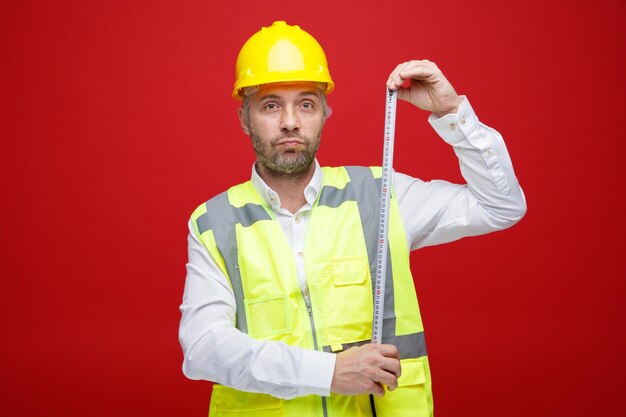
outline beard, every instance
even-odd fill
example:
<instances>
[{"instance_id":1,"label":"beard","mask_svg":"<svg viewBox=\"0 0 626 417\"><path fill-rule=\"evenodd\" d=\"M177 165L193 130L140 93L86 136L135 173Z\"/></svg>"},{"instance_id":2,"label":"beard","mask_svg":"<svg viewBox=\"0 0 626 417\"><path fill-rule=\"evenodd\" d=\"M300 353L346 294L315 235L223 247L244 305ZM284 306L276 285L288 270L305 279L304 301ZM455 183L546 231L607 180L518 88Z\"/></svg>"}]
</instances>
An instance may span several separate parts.
<instances>
[{"instance_id":1,"label":"beard","mask_svg":"<svg viewBox=\"0 0 626 417\"><path fill-rule=\"evenodd\" d=\"M269 141L263 141L251 128L250 136L257 158L258 163L272 175L284 178L287 177L295 178L303 176L309 172L314 161L320 143L321 131L313 138L309 138L298 133L286 133L280 136L273 138ZM296 138L303 141L304 149L290 149L283 151L276 150L276 144L280 141L289 138Z\"/></svg>"}]
</instances>

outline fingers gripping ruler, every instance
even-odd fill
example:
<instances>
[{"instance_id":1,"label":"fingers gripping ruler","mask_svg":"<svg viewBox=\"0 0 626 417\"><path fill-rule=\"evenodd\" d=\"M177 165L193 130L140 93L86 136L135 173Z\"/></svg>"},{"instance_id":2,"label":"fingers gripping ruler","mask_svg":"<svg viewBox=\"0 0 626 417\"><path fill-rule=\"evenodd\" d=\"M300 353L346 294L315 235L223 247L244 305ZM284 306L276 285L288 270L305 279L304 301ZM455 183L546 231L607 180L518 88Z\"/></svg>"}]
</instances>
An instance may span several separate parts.
<instances>
[{"instance_id":1,"label":"fingers gripping ruler","mask_svg":"<svg viewBox=\"0 0 626 417\"><path fill-rule=\"evenodd\" d=\"M382 170L381 185L380 214L377 254L377 265L375 281L373 322L372 339L373 343L382 343L382 331L384 312L385 290L386 273L388 250L388 229L390 210L390 203L392 179L393 171L392 172L397 96L397 91L387 89L386 102L384 136L384 144Z\"/></svg>"}]
</instances>

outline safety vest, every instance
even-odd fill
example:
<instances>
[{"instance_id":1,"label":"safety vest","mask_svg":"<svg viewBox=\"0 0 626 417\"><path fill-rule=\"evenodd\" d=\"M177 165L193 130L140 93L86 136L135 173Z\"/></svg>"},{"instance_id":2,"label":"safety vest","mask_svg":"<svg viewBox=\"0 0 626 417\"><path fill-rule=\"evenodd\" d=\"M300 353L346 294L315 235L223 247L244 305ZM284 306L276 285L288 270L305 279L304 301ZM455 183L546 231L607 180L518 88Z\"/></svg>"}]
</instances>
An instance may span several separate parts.
<instances>
[{"instance_id":1,"label":"safety vest","mask_svg":"<svg viewBox=\"0 0 626 417\"><path fill-rule=\"evenodd\" d=\"M323 185L312 210L303 255L311 305L306 303L300 288L295 264L288 241L270 209L261 198L251 181L235 186L198 207L191 217L197 236L230 281L236 301L236 327L255 339L278 341L308 349L329 352L339 352L371 341L373 308L373 293L376 264L380 203L380 168L352 167L323 168ZM409 255L405 232L396 201L393 197L390 209L388 257L382 342L395 345L400 351L402 374L398 381L399 388L375 399L376 417L432 417L431 381L422 323L409 264ZM345 396L332 393L329 397L311 395L285 400L265 394L243 392L223 385L214 384L209 417L318 417L371 417L372 413L369 395Z\"/></svg>"}]
</instances>

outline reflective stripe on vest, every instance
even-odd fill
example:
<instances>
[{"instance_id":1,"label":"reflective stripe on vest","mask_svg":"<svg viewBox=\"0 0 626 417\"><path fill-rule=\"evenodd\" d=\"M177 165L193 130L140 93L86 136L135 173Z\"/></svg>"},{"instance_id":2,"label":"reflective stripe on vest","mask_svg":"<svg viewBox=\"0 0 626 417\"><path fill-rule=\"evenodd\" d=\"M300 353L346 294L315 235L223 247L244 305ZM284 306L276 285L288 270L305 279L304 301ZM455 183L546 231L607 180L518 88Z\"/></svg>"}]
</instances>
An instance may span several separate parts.
<instances>
[{"instance_id":1,"label":"reflective stripe on vest","mask_svg":"<svg viewBox=\"0 0 626 417\"><path fill-rule=\"evenodd\" d=\"M245 310L244 295L238 260L238 249L235 224L248 227L259 221L273 219L262 205L249 203L237 208L229 203L227 191L206 202L206 212L196 219L196 225L199 234L212 230L216 246L223 258L236 300L236 327L243 332L248 333ZM347 201L356 201L361 219L361 224L365 240L371 277L375 277L380 195L380 179L375 179L371 169L364 167L349 166L345 168L351 180L342 189L327 185L322 187L317 205L336 208ZM423 332L396 336L396 316L394 308L394 294L392 258L388 252L385 292L385 310L383 330L383 343L393 344L399 349L401 358L417 358L427 355ZM370 339L342 345L343 349L370 342ZM323 346L324 352L337 351L337 347Z\"/></svg>"},{"instance_id":2,"label":"reflective stripe on vest","mask_svg":"<svg viewBox=\"0 0 626 417\"><path fill-rule=\"evenodd\" d=\"M246 228L260 220L268 220L272 219L261 205L249 204L239 208L231 206L228 199L227 192L223 192L206 203L206 212L197 218L196 223L199 234L212 229L216 245L224 260L236 300L236 308L238 312L244 312L244 299L240 272L238 262L238 251L235 224L239 223ZM245 314L236 314L236 327L241 331L247 334L247 326Z\"/></svg>"}]
</instances>

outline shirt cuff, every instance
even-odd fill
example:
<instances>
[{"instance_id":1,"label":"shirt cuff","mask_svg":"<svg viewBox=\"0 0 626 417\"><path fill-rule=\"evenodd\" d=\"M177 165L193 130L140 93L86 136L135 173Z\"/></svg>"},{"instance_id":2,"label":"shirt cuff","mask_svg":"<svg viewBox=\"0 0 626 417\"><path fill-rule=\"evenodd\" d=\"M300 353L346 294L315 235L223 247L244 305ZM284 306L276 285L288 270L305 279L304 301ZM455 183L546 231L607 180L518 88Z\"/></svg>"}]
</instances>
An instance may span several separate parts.
<instances>
[{"instance_id":1,"label":"shirt cuff","mask_svg":"<svg viewBox=\"0 0 626 417\"><path fill-rule=\"evenodd\" d=\"M299 378L298 396L303 396L313 394L323 396L329 396L335 366L336 358L335 354L310 350L304 350Z\"/></svg>"},{"instance_id":2,"label":"shirt cuff","mask_svg":"<svg viewBox=\"0 0 626 417\"><path fill-rule=\"evenodd\" d=\"M430 115L428 120L433 128L444 141L453 146L457 145L462 141L467 139L470 135L478 129L479 125L479 121L469 101L465 96L461 96L462 101L458 109L457 113L450 113L442 117L438 117L434 113Z\"/></svg>"}]
</instances>

